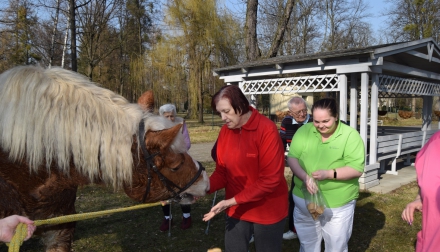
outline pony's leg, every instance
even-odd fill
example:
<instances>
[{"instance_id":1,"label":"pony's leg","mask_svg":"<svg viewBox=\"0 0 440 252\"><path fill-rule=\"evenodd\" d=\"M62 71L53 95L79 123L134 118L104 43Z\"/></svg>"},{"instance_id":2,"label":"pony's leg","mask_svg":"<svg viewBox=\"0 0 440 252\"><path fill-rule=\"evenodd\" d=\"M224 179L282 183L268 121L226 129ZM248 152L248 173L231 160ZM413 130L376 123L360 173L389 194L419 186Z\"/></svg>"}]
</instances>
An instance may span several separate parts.
<instances>
[{"instance_id":1,"label":"pony's leg","mask_svg":"<svg viewBox=\"0 0 440 252\"><path fill-rule=\"evenodd\" d=\"M42 240L47 252L70 252L73 240L76 222L69 222L68 223L52 225L52 226L45 227L42 236ZM54 211L53 215L46 217L49 218L60 216L64 216L76 213L75 206L76 195L77 187L66 188L61 192L58 191L57 196L56 202L51 205L49 211Z\"/></svg>"},{"instance_id":2,"label":"pony's leg","mask_svg":"<svg viewBox=\"0 0 440 252\"><path fill-rule=\"evenodd\" d=\"M44 243L46 248L46 252L71 252L71 242L73 241L73 237L75 228L75 222L71 222L73 223L68 223L49 227L44 233L42 239L43 243Z\"/></svg>"}]
</instances>

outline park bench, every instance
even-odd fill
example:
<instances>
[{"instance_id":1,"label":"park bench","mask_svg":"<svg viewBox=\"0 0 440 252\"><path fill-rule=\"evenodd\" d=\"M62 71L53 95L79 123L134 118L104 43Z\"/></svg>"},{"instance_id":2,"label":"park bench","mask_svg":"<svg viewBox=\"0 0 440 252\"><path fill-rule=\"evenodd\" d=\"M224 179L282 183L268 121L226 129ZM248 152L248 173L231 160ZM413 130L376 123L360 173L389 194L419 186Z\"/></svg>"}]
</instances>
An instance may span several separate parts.
<instances>
[{"instance_id":1,"label":"park bench","mask_svg":"<svg viewBox=\"0 0 440 252\"><path fill-rule=\"evenodd\" d=\"M429 139L437 130L428 130L426 131L420 131L398 134L382 136L379 136L377 140L377 161L380 162L380 168L379 172L384 173L397 175L398 173L396 170L396 162L399 157L406 154L406 160L405 165L413 165L410 161L412 153L418 152ZM386 171L385 167L386 165L385 160L392 159L391 167L391 171Z\"/></svg>"}]
</instances>

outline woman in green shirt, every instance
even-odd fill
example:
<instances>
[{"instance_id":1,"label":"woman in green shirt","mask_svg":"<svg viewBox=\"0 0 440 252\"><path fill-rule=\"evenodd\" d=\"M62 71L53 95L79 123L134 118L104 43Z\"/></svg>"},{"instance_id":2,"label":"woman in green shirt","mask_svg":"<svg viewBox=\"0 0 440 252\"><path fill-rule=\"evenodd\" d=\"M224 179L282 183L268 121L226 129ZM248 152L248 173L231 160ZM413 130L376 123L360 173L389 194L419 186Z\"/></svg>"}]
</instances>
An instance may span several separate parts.
<instances>
[{"instance_id":1,"label":"woman in green shirt","mask_svg":"<svg viewBox=\"0 0 440 252\"><path fill-rule=\"evenodd\" d=\"M324 239L326 251L348 251L348 242L351 235L355 204L359 194L359 186L358 179L363 173L365 162L365 152L363 140L357 131L341 122L338 118L339 109L336 102L333 98L324 98L314 103L312 108L313 124L306 124L297 131L293 138L288 156L288 163L295 177L295 186L293 194L295 204L294 215L294 220L301 246L301 252L316 251L321 251L321 240ZM327 207L321 215L315 220L309 212L301 189L303 185L312 194L320 190Z\"/></svg>"}]
</instances>

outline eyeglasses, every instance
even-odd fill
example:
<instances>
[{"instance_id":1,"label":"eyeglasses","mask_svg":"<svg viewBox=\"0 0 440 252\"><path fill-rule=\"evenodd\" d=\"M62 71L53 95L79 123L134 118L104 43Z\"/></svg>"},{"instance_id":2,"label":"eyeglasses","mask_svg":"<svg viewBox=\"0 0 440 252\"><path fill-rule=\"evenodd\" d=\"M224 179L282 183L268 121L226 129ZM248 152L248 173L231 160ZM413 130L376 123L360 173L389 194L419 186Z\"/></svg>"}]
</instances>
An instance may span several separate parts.
<instances>
[{"instance_id":1,"label":"eyeglasses","mask_svg":"<svg viewBox=\"0 0 440 252\"><path fill-rule=\"evenodd\" d=\"M307 113L307 109L304 109L296 112L294 112L290 110L289 111L291 115L298 116L303 115L301 114L306 115Z\"/></svg>"}]
</instances>

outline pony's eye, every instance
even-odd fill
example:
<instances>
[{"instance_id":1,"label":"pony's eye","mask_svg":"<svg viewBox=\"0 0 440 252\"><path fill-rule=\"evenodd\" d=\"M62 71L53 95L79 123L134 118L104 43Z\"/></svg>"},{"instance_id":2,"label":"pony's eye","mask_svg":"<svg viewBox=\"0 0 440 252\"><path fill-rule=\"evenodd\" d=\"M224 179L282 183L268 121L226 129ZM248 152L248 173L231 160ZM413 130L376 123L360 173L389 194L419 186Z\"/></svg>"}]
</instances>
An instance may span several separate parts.
<instances>
[{"instance_id":1,"label":"pony's eye","mask_svg":"<svg viewBox=\"0 0 440 252\"><path fill-rule=\"evenodd\" d=\"M179 164L175 167L171 167L169 168L173 171L176 171L180 169L183 164L184 164L185 158L184 154L181 153L180 156L181 154L181 160Z\"/></svg>"},{"instance_id":2,"label":"pony's eye","mask_svg":"<svg viewBox=\"0 0 440 252\"><path fill-rule=\"evenodd\" d=\"M174 168L170 167L171 170L175 172L176 171L178 171L181 167L183 163L183 159L182 162L175 167Z\"/></svg>"}]
</instances>

